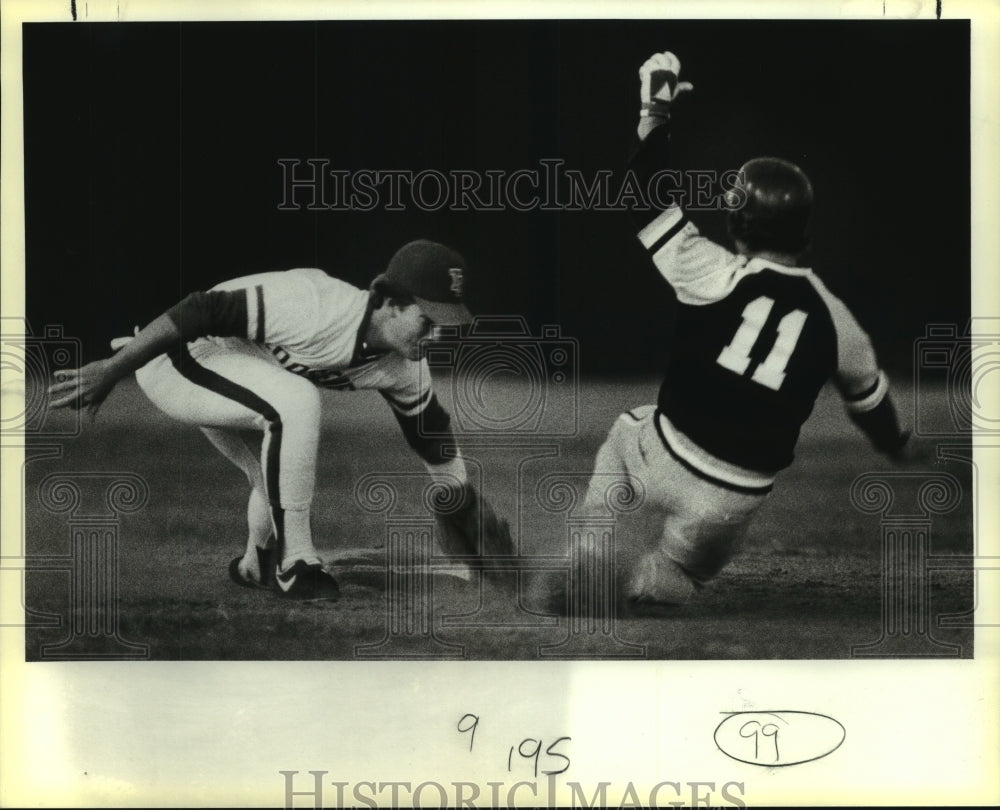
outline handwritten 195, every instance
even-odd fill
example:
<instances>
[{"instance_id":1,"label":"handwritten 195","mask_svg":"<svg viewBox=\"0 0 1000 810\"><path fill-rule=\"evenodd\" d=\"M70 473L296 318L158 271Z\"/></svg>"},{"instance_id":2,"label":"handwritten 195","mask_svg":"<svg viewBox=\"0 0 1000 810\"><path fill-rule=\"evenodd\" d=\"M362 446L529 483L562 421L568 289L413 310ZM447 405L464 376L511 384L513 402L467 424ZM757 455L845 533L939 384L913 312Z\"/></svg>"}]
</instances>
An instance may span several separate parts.
<instances>
[{"instance_id":1,"label":"handwritten 195","mask_svg":"<svg viewBox=\"0 0 1000 810\"><path fill-rule=\"evenodd\" d=\"M561 736L547 743L540 737L525 737L518 742L509 746L507 758L507 771L512 772L524 761L531 763L532 776L536 778L541 774L547 776L563 774L571 767L571 757L566 753L571 737ZM469 752L473 751L475 744L475 736L480 724L480 716L467 712L459 720L456 726L458 732L469 735Z\"/></svg>"}]
</instances>

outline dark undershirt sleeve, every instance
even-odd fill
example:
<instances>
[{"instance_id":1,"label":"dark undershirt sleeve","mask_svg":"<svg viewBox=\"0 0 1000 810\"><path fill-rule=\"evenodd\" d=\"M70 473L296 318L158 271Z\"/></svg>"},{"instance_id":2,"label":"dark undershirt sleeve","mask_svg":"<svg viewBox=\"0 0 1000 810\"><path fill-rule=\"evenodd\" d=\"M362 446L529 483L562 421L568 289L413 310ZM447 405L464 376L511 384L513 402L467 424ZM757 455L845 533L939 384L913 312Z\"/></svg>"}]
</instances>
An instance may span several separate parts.
<instances>
[{"instance_id":1,"label":"dark undershirt sleeve","mask_svg":"<svg viewBox=\"0 0 1000 810\"><path fill-rule=\"evenodd\" d=\"M166 312L186 342L200 337L211 336L225 337L230 336L247 337L248 323L247 290L240 289L231 291L213 291L192 293Z\"/></svg>"},{"instance_id":2,"label":"dark undershirt sleeve","mask_svg":"<svg viewBox=\"0 0 1000 810\"><path fill-rule=\"evenodd\" d=\"M444 455L444 447L456 445L450 426L450 417L438 400L436 395L432 393L426 407L417 414L407 415L401 413L395 408L391 409L399 424L407 442L424 461L432 465L442 464L452 460ZM391 403L391 398L383 392L384 397Z\"/></svg>"},{"instance_id":3,"label":"dark undershirt sleeve","mask_svg":"<svg viewBox=\"0 0 1000 810\"><path fill-rule=\"evenodd\" d=\"M627 165L628 170L634 173L642 189L649 188L651 180L656 173L670 168L669 159L670 128L668 121L660 124L641 141L637 145L630 158ZM649 209L632 209L631 215L636 225L641 229L663 211L653 206Z\"/></svg>"},{"instance_id":4,"label":"dark undershirt sleeve","mask_svg":"<svg viewBox=\"0 0 1000 810\"><path fill-rule=\"evenodd\" d=\"M880 402L873 408L861 412L849 410L850 418L868 437L874 447L881 452L891 456L897 454L907 442L910 434L901 430L895 408L890 395L887 391Z\"/></svg>"}]
</instances>

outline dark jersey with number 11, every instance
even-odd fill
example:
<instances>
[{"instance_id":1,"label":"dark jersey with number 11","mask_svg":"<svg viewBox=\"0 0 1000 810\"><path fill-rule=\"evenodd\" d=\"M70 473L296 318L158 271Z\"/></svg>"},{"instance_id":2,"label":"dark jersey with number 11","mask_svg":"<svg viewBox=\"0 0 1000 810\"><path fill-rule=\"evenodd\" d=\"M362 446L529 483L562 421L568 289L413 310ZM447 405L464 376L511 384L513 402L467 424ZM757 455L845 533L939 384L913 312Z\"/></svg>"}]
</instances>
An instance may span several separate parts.
<instances>
[{"instance_id":1,"label":"dark jersey with number 11","mask_svg":"<svg viewBox=\"0 0 1000 810\"><path fill-rule=\"evenodd\" d=\"M765 486L776 472L792 463L801 425L810 415L820 388L832 377L851 409L861 412L875 408L889 390L885 375L880 371L869 338L839 298L832 295L810 269L735 254L702 236L680 207L639 214L639 237L656 268L677 294L678 312L658 402L660 435L671 452L699 473L730 485ZM667 125L659 126L642 142L630 166L643 180L667 165L669 133ZM740 477L741 470L757 474Z\"/></svg>"}]
</instances>

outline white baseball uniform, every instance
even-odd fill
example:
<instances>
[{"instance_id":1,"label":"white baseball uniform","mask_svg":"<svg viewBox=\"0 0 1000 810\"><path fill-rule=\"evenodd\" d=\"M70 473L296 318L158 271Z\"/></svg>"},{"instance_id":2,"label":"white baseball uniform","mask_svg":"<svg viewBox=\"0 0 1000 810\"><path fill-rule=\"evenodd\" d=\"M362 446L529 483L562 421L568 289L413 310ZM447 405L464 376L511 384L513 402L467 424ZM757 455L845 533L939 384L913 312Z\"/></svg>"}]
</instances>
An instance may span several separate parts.
<instances>
[{"instance_id":1,"label":"white baseball uniform","mask_svg":"<svg viewBox=\"0 0 1000 810\"><path fill-rule=\"evenodd\" d=\"M317 561L309 530L309 510L314 491L317 450L320 433L320 387L342 390L376 389L388 400L407 439L431 469L443 469L440 445L449 439L448 418L433 393L426 361L412 361L394 353L371 353L363 340L373 309L373 294L312 268L252 275L223 282L207 292L193 294L167 312L188 343L167 355L160 355L136 372L140 387L157 407L175 419L200 426L213 444L245 473L253 488L248 509L250 532L247 550L265 545L271 532L285 549L285 560ZM256 428L264 433L260 462L236 431ZM418 414L434 423L435 441L427 439L415 428ZM463 474L456 459L445 464L451 474Z\"/></svg>"}]
</instances>

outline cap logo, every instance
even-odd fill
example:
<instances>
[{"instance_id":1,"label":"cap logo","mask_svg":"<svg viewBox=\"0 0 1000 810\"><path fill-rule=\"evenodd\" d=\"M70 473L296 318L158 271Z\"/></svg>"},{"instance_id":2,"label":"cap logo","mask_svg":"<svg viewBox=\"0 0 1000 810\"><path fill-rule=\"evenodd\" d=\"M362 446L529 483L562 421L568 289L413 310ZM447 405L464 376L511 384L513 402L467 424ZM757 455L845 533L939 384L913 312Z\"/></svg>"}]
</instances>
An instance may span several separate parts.
<instances>
[{"instance_id":1,"label":"cap logo","mask_svg":"<svg viewBox=\"0 0 1000 810\"><path fill-rule=\"evenodd\" d=\"M454 293L457 298L461 298L463 294L464 280L463 270L459 268L451 268L447 271L451 277L450 291Z\"/></svg>"}]
</instances>

